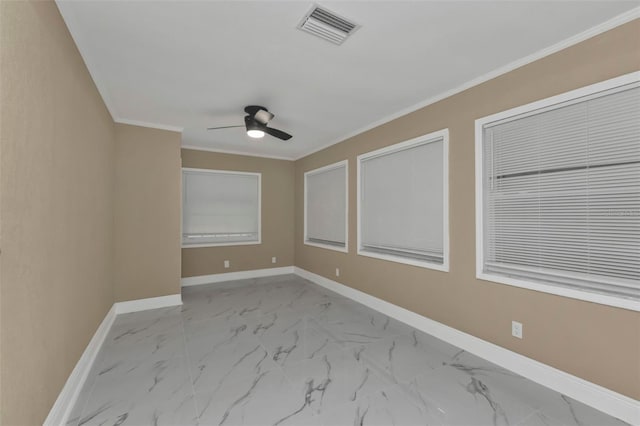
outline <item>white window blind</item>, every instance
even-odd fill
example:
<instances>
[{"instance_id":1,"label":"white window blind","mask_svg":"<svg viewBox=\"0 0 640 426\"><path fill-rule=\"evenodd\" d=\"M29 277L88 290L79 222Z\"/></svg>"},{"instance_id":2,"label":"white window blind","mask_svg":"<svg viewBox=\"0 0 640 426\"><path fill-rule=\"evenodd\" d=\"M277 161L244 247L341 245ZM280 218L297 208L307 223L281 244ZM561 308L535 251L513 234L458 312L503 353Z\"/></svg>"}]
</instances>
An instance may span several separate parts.
<instances>
[{"instance_id":1,"label":"white window blind","mask_svg":"<svg viewBox=\"0 0 640 426\"><path fill-rule=\"evenodd\" d=\"M359 247L361 254L374 254L414 260L420 263L443 265L445 261L445 236L448 232L446 224L446 201L448 197L446 193L446 132L439 132L420 139L399 144L360 156L359 209L360 232Z\"/></svg>"},{"instance_id":2,"label":"white window blind","mask_svg":"<svg viewBox=\"0 0 640 426\"><path fill-rule=\"evenodd\" d=\"M346 161L305 173L305 242L339 248L346 248L346 229L347 217L346 213L347 199L347 163Z\"/></svg>"},{"instance_id":3,"label":"white window blind","mask_svg":"<svg viewBox=\"0 0 640 426\"><path fill-rule=\"evenodd\" d=\"M636 298L640 296L640 90L637 83L598 92L484 125L482 131L483 207L483 272L490 274L617 296Z\"/></svg>"},{"instance_id":4,"label":"white window blind","mask_svg":"<svg viewBox=\"0 0 640 426\"><path fill-rule=\"evenodd\" d=\"M183 245L207 245L260 242L260 174L193 169L183 169Z\"/></svg>"}]
</instances>

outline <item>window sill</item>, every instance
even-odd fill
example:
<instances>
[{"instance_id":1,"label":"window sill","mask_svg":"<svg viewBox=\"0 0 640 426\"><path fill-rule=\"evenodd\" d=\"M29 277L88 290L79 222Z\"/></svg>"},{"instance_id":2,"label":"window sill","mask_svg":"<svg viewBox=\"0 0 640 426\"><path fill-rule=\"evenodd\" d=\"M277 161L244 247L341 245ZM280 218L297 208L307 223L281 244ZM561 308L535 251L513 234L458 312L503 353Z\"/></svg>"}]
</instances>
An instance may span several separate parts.
<instances>
[{"instance_id":1,"label":"window sill","mask_svg":"<svg viewBox=\"0 0 640 426\"><path fill-rule=\"evenodd\" d=\"M571 288L552 285L494 274L479 272L475 275L479 280L508 285L551 294L604 305L636 311L640 311L640 301L628 298L613 296Z\"/></svg>"},{"instance_id":2,"label":"window sill","mask_svg":"<svg viewBox=\"0 0 640 426\"><path fill-rule=\"evenodd\" d=\"M184 249L191 248L217 247L233 246L244 245L261 245L261 240L256 241L252 241L234 242L212 243L202 243L186 244L182 243L180 247Z\"/></svg>"},{"instance_id":3,"label":"window sill","mask_svg":"<svg viewBox=\"0 0 640 426\"><path fill-rule=\"evenodd\" d=\"M344 253L348 253L348 248L346 243L344 247L336 246L332 245L313 242L305 240L303 242L305 245L322 248L340 252Z\"/></svg>"},{"instance_id":4,"label":"window sill","mask_svg":"<svg viewBox=\"0 0 640 426\"><path fill-rule=\"evenodd\" d=\"M413 259L405 257L386 254L377 253L365 250L359 249L357 253L359 255L394 262L429 269L445 272L449 272L449 268L448 261L445 256L444 264L437 264L421 260Z\"/></svg>"}]
</instances>

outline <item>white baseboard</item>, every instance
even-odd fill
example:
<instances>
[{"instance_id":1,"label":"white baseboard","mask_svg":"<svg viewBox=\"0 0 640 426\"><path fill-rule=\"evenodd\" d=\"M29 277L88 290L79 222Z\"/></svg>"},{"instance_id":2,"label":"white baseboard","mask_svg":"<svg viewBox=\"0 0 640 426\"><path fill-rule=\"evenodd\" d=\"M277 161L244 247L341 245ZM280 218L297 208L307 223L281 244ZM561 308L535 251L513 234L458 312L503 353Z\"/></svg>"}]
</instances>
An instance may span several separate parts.
<instances>
[{"instance_id":1,"label":"white baseboard","mask_svg":"<svg viewBox=\"0 0 640 426\"><path fill-rule=\"evenodd\" d=\"M234 280L247 279L272 276L287 274L294 274L294 266L287 266L285 267L280 267L254 270L233 272L216 274L181 278L181 287L216 283Z\"/></svg>"},{"instance_id":2,"label":"white baseboard","mask_svg":"<svg viewBox=\"0 0 640 426\"><path fill-rule=\"evenodd\" d=\"M115 320L117 315L121 314L182 304L181 294L165 296L130 301L114 303L93 336L66 382L48 415L44 423L45 426L54 426L65 425L78 398L80 392L92 368L98 354Z\"/></svg>"},{"instance_id":3,"label":"white baseboard","mask_svg":"<svg viewBox=\"0 0 640 426\"><path fill-rule=\"evenodd\" d=\"M358 302L442 340L514 372L522 376L631 424L640 425L640 402L636 400L527 357L458 330L383 300L301 268L295 267L294 273L332 291Z\"/></svg>"},{"instance_id":4,"label":"white baseboard","mask_svg":"<svg viewBox=\"0 0 640 426\"><path fill-rule=\"evenodd\" d=\"M116 314L121 314L166 307L182 305L181 293L170 295L150 298L133 300L130 301L118 302L114 304Z\"/></svg>"},{"instance_id":5,"label":"white baseboard","mask_svg":"<svg viewBox=\"0 0 640 426\"><path fill-rule=\"evenodd\" d=\"M78 398L80 392L89 374L101 347L115 319L116 315L115 305L113 305L94 334L81 357L67 380L63 388L44 422L44 426L53 426L66 425L72 410Z\"/></svg>"}]
</instances>

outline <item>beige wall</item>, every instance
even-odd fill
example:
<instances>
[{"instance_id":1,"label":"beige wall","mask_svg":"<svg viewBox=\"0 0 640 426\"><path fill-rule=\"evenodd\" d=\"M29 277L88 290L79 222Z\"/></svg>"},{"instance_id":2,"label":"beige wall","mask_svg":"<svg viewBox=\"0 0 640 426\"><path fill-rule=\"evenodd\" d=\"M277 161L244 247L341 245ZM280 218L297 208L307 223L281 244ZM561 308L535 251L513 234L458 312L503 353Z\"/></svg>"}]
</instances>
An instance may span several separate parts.
<instances>
[{"instance_id":1,"label":"beige wall","mask_svg":"<svg viewBox=\"0 0 640 426\"><path fill-rule=\"evenodd\" d=\"M262 245L242 245L221 247L189 248L182 249L182 277L187 277L248 270L287 266L293 265L294 256L293 252L294 190L294 163L291 161L182 149L182 167L253 172L262 172ZM224 269L223 260L230 260L230 269ZM277 257L277 263L272 265L271 260L273 256Z\"/></svg>"},{"instance_id":2,"label":"beige wall","mask_svg":"<svg viewBox=\"0 0 640 426\"><path fill-rule=\"evenodd\" d=\"M359 135L296 162L296 265L345 284L486 340L637 399L640 395L640 315L634 312L475 279L474 119L640 69L640 20L620 27ZM303 172L344 159L350 162L349 190L350 196L349 213L350 242L356 242L356 155L444 128L450 129L450 273L444 273L356 255L354 244L350 244L348 254L303 245ZM524 340L512 338L509 331L512 319L524 323ZM341 277L335 278L335 267L341 268Z\"/></svg>"},{"instance_id":3,"label":"beige wall","mask_svg":"<svg viewBox=\"0 0 640 426\"><path fill-rule=\"evenodd\" d=\"M113 195L115 136L113 123L53 2L15 2L1 1L0 6L0 147L1 245L0 278L2 405L1 422L6 425L35 425L43 422L61 389L93 334L113 303L112 269Z\"/></svg>"},{"instance_id":4,"label":"beige wall","mask_svg":"<svg viewBox=\"0 0 640 426\"><path fill-rule=\"evenodd\" d=\"M636 21L529 65L296 162L178 149L180 140L176 133L121 125L115 127L53 2L1 2L0 7L0 346L0 423L8 425L41 424L94 332L114 301L160 296L179 292L180 264L180 154L185 167L261 172L263 180L262 245L182 249L182 273L183 277L293 265L298 266L334 279L334 267L341 267L341 282L472 334L630 396L640 399L640 320L634 312L476 280L474 270L475 259L473 119L625 73L640 69L640 24ZM352 244L349 255L302 245L302 172L346 158L350 161L350 194L355 194L355 155L445 127L450 128L451 272L443 273L357 256ZM513 318L525 324L525 340L510 338L510 322ZM355 241L355 198L350 197L350 241ZM231 269L223 269L223 259L231 260ZM271 264L271 256L278 256L278 264Z\"/></svg>"},{"instance_id":5,"label":"beige wall","mask_svg":"<svg viewBox=\"0 0 640 426\"><path fill-rule=\"evenodd\" d=\"M181 176L180 153L181 133L121 124L116 124L115 252L115 275L114 280L116 301L140 299L180 293L180 254Z\"/></svg>"}]
</instances>

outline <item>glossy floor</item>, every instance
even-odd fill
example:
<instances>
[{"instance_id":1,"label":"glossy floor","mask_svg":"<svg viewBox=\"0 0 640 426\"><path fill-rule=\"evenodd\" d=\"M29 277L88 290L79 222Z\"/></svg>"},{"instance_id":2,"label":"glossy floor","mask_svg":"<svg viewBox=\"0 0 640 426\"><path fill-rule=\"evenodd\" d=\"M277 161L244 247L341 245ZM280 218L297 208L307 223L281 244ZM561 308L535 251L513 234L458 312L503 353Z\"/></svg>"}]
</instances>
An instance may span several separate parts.
<instances>
[{"instance_id":1,"label":"glossy floor","mask_svg":"<svg viewBox=\"0 0 640 426\"><path fill-rule=\"evenodd\" d=\"M620 425L624 423L378 313L293 275L183 288L183 306L121 315L117 317L71 416L70 425L457 425Z\"/></svg>"}]
</instances>

